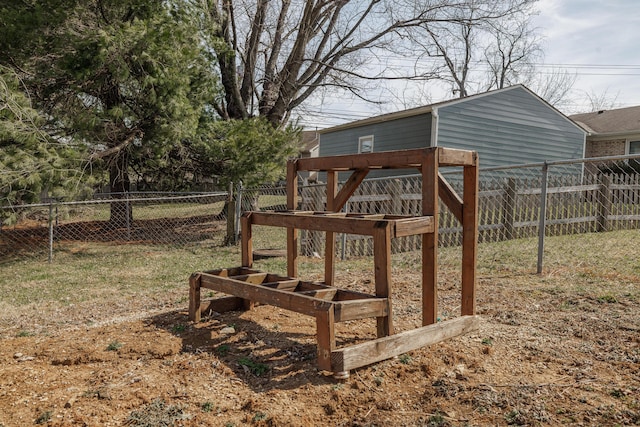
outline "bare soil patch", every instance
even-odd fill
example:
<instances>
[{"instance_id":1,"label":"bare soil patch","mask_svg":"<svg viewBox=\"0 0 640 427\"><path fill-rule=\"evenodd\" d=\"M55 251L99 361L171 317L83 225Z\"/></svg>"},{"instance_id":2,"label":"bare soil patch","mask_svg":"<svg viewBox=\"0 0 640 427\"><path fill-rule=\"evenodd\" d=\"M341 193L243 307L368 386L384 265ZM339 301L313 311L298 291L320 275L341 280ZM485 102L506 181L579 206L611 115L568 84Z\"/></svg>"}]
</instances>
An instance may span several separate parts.
<instances>
[{"instance_id":1,"label":"bare soil patch","mask_svg":"<svg viewBox=\"0 0 640 427\"><path fill-rule=\"evenodd\" d=\"M3 318L0 351L0 425L6 427L38 424L54 426L165 425L200 426L296 426L319 425L345 426L640 425L640 286L638 276L606 277L617 285L604 293L593 273L580 266L540 276L507 272L480 277L478 306L482 321L479 332L353 371L348 379L340 382L316 368L314 319L280 309L261 305L251 311L214 315L197 324L188 322L184 297L189 293L185 277L184 289L169 291L151 300L106 301L100 305L84 303L68 307L37 307L45 312L31 318L28 311L16 312L11 325ZM402 329L416 326L419 321L419 275L396 270L394 287L396 324ZM457 279L444 274L441 283L440 317L456 316L459 311ZM345 342L373 335L375 320L340 324L337 337ZM340 273L337 282L356 290L371 290L371 279L358 272ZM20 331L46 331L32 335Z\"/></svg>"}]
</instances>

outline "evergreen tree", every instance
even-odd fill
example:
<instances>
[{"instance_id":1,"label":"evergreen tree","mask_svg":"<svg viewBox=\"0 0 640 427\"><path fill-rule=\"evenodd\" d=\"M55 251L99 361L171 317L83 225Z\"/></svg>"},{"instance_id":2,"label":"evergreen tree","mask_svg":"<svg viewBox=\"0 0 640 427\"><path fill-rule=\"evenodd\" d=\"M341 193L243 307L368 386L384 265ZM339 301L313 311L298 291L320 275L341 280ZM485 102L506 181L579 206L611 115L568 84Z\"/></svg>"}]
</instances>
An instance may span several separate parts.
<instances>
[{"instance_id":1,"label":"evergreen tree","mask_svg":"<svg viewBox=\"0 0 640 427\"><path fill-rule=\"evenodd\" d=\"M19 66L27 71L24 78L36 98L38 107L50 118L50 130L85 144L90 152L88 159L93 165L107 169L112 192L127 193L130 188L129 167L133 159L161 157L176 144L195 135L203 106L211 96L215 84L187 9L173 8L159 0L111 1L86 2L63 2L69 8L64 16L51 12L54 16L51 21L38 19L31 20L32 27L12 26L27 34L40 30L44 38L32 39L30 54L15 36L14 43L8 50L23 61ZM36 1L33 6L21 5L13 17L22 17L32 11L35 17L43 13L45 1ZM113 203L111 220L120 224L125 218L124 204Z\"/></svg>"},{"instance_id":2,"label":"evergreen tree","mask_svg":"<svg viewBox=\"0 0 640 427\"><path fill-rule=\"evenodd\" d=\"M19 81L15 73L5 67L0 66L0 208L39 201L40 196L43 191L54 197L64 196L72 186L76 190L84 188L78 181L81 171L77 148L53 139L41 129L44 121L31 106L29 98L20 89ZM6 224L13 222L17 219L13 210L3 208L0 212L0 220Z\"/></svg>"},{"instance_id":3,"label":"evergreen tree","mask_svg":"<svg viewBox=\"0 0 640 427\"><path fill-rule=\"evenodd\" d=\"M7 29L6 37L0 40L0 63L17 69L34 99L35 106L48 118L46 129L50 135L85 146L92 171L105 170L112 191L122 193L129 191L132 171L142 176L149 185L166 189L185 189L196 179L207 176L216 178L220 183L242 179L249 184L271 179L284 167L284 159L292 153L291 146L298 136L294 128L267 128L264 120L252 119L222 123L215 111L216 100L223 95L217 80L217 64L212 50L205 48L215 42L202 28L200 11L188 2L168 2L160 0L100 0L88 3L71 0L36 0L28 2L16 2L1 8L0 23ZM122 224L130 214L123 203L112 203L111 220Z\"/></svg>"}]
</instances>

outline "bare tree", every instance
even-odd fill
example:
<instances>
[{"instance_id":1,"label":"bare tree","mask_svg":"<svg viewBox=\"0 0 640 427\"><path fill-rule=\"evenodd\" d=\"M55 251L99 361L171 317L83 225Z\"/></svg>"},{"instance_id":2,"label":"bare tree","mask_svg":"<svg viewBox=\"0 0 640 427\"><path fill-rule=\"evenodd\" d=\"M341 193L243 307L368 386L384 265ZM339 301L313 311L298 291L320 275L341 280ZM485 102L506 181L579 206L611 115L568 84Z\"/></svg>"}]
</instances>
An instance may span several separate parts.
<instances>
[{"instance_id":1,"label":"bare tree","mask_svg":"<svg viewBox=\"0 0 640 427\"><path fill-rule=\"evenodd\" d=\"M529 14L533 0L514 0L501 2L478 0L467 0L449 8L449 19L422 23L420 30L413 33L414 43L420 45L424 52L423 56L437 61L430 71L440 80L450 84L452 92L460 97L487 90L494 85L506 82L509 73L523 60L519 57L522 53L507 49L507 41L501 44L495 42L502 42L504 34L508 34L512 39L517 40L519 35L512 35L509 23L520 22ZM529 58L531 51L525 46L524 57ZM492 78L488 79L483 71L488 69ZM519 42L511 47L521 47Z\"/></svg>"},{"instance_id":2,"label":"bare tree","mask_svg":"<svg viewBox=\"0 0 640 427\"><path fill-rule=\"evenodd\" d=\"M488 43L484 51L484 62L488 68L488 79L486 89L500 89L516 83L524 83L523 79L528 79L535 71L535 66L543 57L543 52L540 43L540 35L531 27L530 17L524 14L513 17L522 19L509 19L502 22L493 23L489 26L488 37Z\"/></svg>"},{"instance_id":3,"label":"bare tree","mask_svg":"<svg viewBox=\"0 0 640 427\"><path fill-rule=\"evenodd\" d=\"M491 25L489 35L489 45L485 48L484 61L488 67L488 78L486 84L486 90L503 88L518 83L524 84L552 105L558 108L563 108L572 102L570 94L578 75L565 70L541 65L544 61L544 56L541 37L531 25L531 15L520 13L510 19Z\"/></svg>"},{"instance_id":4,"label":"bare tree","mask_svg":"<svg viewBox=\"0 0 640 427\"><path fill-rule=\"evenodd\" d=\"M571 104L575 102L572 95L572 90L578 75L565 69L555 68L544 69L538 66L533 70L528 80L524 79L521 82L526 85L533 91L549 103L559 109L566 110Z\"/></svg>"},{"instance_id":5,"label":"bare tree","mask_svg":"<svg viewBox=\"0 0 640 427\"><path fill-rule=\"evenodd\" d=\"M603 91L605 92L597 93L593 90L590 92L585 92L584 95L588 103L589 107L589 112L593 112L603 110L611 109L620 108L620 104L617 100L619 95L619 92L614 95L609 94L608 90Z\"/></svg>"},{"instance_id":6,"label":"bare tree","mask_svg":"<svg viewBox=\"0 0 640 427\"><path fill-rule=\"evenodd\" d=\"M570 94L577 76L565 70L549 68L543 65L544 55L541 36L532 25L534 0L513 0L509 2L484 2L480 0L469 0L455 9L457 18L442 22L428 23L422 26L422 39L418 39L429 57L438 60L432 71L441 80L451 85L452 92L460 97L493 89L499 89L518 83L526 85L549 103L559 108L566 106L571 102Z\"/></svg>"},{"instance_id":7,"label":"bare tree","mask_svg":"<svg viewBox=\"0 0 640 427\"><path fill-rule=\"evenodd\" d=\"M400 76L390 76L383 70L372 75L367 68L375 52L397 52L409 49L414 57L420 54L420 46L407 44L412 30L450 23L461 24L470 28L478 23L512 13L513 6L530 0L499 2L487 0L378 0L358 1L336 0L191 0L203 10L204 30L210 35L211 50L215 52L224 92L214 107L221 117L227 119L241 119L256 115L264 116L275 126L286 121L291 110L297 107L319 88L341 88L362 97L357 83L364 80L394 78L434 78L431 73L422 72Z\"/></svg>"}]
</instances>

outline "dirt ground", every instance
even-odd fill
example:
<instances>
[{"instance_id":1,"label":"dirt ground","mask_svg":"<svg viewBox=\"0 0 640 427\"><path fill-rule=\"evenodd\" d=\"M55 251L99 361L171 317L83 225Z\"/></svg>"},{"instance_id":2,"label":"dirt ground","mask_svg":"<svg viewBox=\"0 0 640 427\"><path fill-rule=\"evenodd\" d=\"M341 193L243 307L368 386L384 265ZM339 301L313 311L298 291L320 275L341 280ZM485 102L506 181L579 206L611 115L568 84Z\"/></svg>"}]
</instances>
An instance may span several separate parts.
<instances>
[{"instance_id":1,"label":"dirt ground","mask_svg":"<svg viewBox=\"0 0 640 427\"><path fill-rule=\"evenodd\" d=\"M614 295L604 295L557 281L555 274L543 276L509 274L479 279L477 307L482 320L479 331L354 371L342 382L316 368L314 319L269 306L258 306L255 310L214 315L195 325L186 317L188 286L153 299L67 307L36 307L19 321L2 325L0 347L0 427L33 425L66 426L163 426L311 426L421 426L566 425L605 426L640 425L640 305L637 281L622 280ZM404 273L395 275L394 308L398 329L411 328L419 324L418 276ZM441 281L439 308L442 321L459 314L458 289L451 277ZM336 333L341 343L374 336L375 320L341 323ZM336 281L352 289L372 291L370 279L343 273Z\"/></svg>"}]
</instances>

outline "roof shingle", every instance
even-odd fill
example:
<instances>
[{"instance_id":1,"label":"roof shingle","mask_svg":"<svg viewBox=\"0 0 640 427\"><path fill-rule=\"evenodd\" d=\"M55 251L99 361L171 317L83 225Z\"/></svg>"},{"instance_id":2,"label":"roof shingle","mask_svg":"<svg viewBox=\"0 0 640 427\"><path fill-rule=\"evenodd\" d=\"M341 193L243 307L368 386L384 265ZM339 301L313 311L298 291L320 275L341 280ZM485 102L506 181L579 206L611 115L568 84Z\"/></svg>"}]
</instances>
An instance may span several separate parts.
<instances>
[{"instance_id":1,"label":"roof shingle","mask_svg":"<svg viewBox=\"0 0 640 427\"><path fill-rule=\"evenodd\" d=\"M595 112L572 115L568 117L576 122L584 125L593 133L603 134L612 133L621 133L640 132L640 106L610 110L603 110Z\"/></svg>"}]
</instances>

